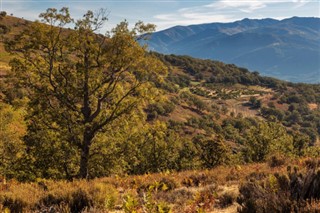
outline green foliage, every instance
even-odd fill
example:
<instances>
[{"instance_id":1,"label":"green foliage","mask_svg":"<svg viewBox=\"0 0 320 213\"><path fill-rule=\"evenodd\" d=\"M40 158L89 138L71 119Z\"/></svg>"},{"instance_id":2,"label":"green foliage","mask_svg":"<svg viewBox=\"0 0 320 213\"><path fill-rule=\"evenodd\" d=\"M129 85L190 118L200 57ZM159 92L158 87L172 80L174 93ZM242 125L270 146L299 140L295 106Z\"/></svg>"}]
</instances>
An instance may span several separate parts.
<instances>
[{"instance_id":1,"label":"green foliage","mask_svg":"<svg viewBox=\"0 0 320 213\"><path fill-rule=\"evenodd\" d=\"M285 117L285 113L282 111L278 109L274 108L270 108L262 107L260 110L261 115L269 120L274 121L274 117L277 121L283 121L284 117Z\"/></svg>"},{"instance_id":2,"label":"green foliage","mask_svg":"<svg viewBox=\"0 0 320 213\"><path fill-rule=\"evenodd\" d=\"M178 84L181 88L188 87L190 84L191 78L187 75L178 75L180 74L173 76L174 75L169 75L167 79L173 83Z\"/></svg>"},{"instance_id":3,"label":"green foliage","mask_svg":"<svg viewBox=\"0 0 320 213\"><path fill-rule=\"evenodd\" d=\"M137 23L133 29L129 29L127 22L122 22L109 33L110 36L106 37L96 33L102 26L106 19L105 11L101 10L97 17L89 10L81 19L74 22L66 7L59 10L50 8L44 13L40 14L41 22L35 22L27 29L23 31L13 39L7 41L6 50L20 56L11 62L13 73L29 93L30 101L28 110L33 132L29 138L31 144L36 150L38 142L45 145L51 153L55 147L65 153L57 152L65 156L68 152L77 154L71 161L63 164L64 170L74 170L73 162L77 160L79 176L83 178L88 177L88 166L91 146L98 135L105 131L107 126L145 104L152 89L152 82L161 80L160 74L165 74L166 70L163 64L145 51L145 47L141 47L136 40L139 34L152 31L153 26ZM63 27L73 24L75 30L66 32ZM40 156L39 161L44 164L44 157ZM61 173L61 169L54 168L55 172ZM73 175L69 171L65 171L67 176ZM71 158L64 156L65 161Z\"/></svg>"},{"instance_id":4,"label":"green foliage","mask_svg":"<svg viewBox=\"0 0 320 213\"><path fill-rule=\"evenodd\" d=\"M159 102L152 104L149 105L147 110L148 116L148 120L152 120L157 118L159 116L157 115L168 116L175 108L175 104L173 102L169 101L161 101L163 102Z\"/></svg>"},{"instance_id":5,"label":"green foliage","mask_svg":"<svg viewBox=\"0 0 320 213\"><path fill-rule=\"evenodd\" d=\"M0 172L3 177L11 178L15 176L19 176L19 170L17 171L21 162L25 156L25 145L23 141L22 142L22 138L26 133L26 125L24 119L25 111L22 109L15 109L11 106L0 102L0 154L1 158L0 163Z\"/></svg>"},{"instance_id":6,"label":"green foliage","mask_svg":"<svg viewBox=\"0 0 320 213\"><path fill-rule=\"evenodd\" d=\"M286 130L281 124L273 122L268 122L260 121L257 127L252 127L246 132L245 137L246 141L245 142L245 147L243 151L244 157L248 162L252 161L256 162L260 162L265 160L267 156L271 153L282 153L288 155L293 152L293 138L288 134Z\"/></svg>"},{"instance_id":7,"label":"green foliage","mask_svg":"<svg viewBox=\"0 0 320 213\"><path fill-rule=\"evenodd\" d=\"M122 207L125 213L136 213L138 212L139 204L137 200L132 196L130 195L126 195L124 198L123 207Z\"/></svg>"},{"instance_id":8,"label":"green foliage","mask_svg":"<svg viewBox=\"0 0 320 213\"><path fill-rule=\"evenodd\" d=\"M262 103L261 104L261 100L258 100L255 96L251 96L249 100L249 104L253 107L251 108L260 108Z\"/></svg>"},{"instance_id":9,"label":"green foliage","mask_svg":"<svg viewBox=\"0 0 320 213\"><path fill-rule=\"evenodd\" d=\"M200 99L195 95L194 95L188 91L184 91L180 93L180 97L181 99L186 101L186 103L190 104L188 105L194 106L197 110L201 111L206 109L206 104Z\"/></svg>"},{"instance_id":10,"label":"green foliage","mask_svg":"<svg viewBox=\"0 0 320 213\"><path fill-rule=\"evenodd\" d=\"M194 143L198 151L200 160L201 160L205 168L212 168L219 165L223 164L227 162L229 157L230 151L226 144L225 144L220 136L215 137L217 138L207 140L207 139L199 137L194 138Z\"/></svg>"},{"instance_id":11,"label":"green foliage","mask_svg":"<svg viewBox=\"0 0 320 213\"><path fill-rule=\"evenodd\" d=\"M156 121L155 124L150 126L146 131L144 135L140 138L140 142L138 146L139 152L134 155L139 158L139 163L132 168L135 172L134 173L156 172L163 171L177 168L177 160L179 157L179 151L181 144L180 138L176 133L171 130L168 130L166 126L163 122Z\"/></svg>"}]
</instances>

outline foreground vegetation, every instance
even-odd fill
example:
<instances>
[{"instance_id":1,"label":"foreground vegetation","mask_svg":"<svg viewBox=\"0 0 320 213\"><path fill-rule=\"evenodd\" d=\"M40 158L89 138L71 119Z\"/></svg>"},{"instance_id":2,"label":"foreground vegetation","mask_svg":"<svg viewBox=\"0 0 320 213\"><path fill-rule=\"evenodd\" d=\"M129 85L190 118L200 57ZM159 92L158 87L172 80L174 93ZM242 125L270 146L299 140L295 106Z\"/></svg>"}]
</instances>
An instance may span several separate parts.
<instances>
[{"instance_id":1,"label":"foreground vegetation","mask_svg":"<svg viewBox=\"0 0 320 213\"><path fill-rule=\"evenodd\" d=\"M252 164L240 166L220 166L214 169L173 173L167 172L137 176L128 176L122 177L116 176L91 180L76 180L71 182L46 180L39 179L32 183L20 183L13 181L1 185L0 207L2 211L19 212L146 212L154 213L159 212L218 212L222 211L235 212L319 212L320 187L319 160L312 159L289 160L271 159L268 163L260 164Z\"/></svg>"}]
</instances>

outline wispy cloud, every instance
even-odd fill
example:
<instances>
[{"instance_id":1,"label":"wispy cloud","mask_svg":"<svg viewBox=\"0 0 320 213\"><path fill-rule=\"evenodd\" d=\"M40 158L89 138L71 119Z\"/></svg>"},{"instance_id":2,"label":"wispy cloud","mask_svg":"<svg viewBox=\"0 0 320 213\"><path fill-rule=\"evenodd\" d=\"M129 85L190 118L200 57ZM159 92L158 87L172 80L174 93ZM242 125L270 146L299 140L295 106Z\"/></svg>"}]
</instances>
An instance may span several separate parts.
<instances>
[{"instance_id":1,"label":"wispy cloud","mask_svg":"<svg viewBox=\"0 0 320 213\"><path fill-rule=\"evenodd\" d=\"M303 6L308 3L311 2L318 2L318 0L219 0L207 5L205 5L205 7L217 9L233 9L249 13L267 7L271 5L280 4L287 4L295 8Z\"/></svg>"},{"instance_id":2,"label":"wispy cloud","mask_svg":"<svg viewBox=\"0 0 320 213\"><path fill-rule=\"evenodd\" d=\"M294 3L294 8L296 9L301 7L310 2L312 2L312 0L295 0L291 1ZM320 2L318 2L318 3L320 7Z\"/></svg>"},{"instance_id":3,"label":"wispy cloud","mask_svg":"<svg viewBox=\"0 0 320 213\"><path fill-rule=\"evenodd\" d=\"M203 7L210 8L228 10L233 9L245 12L252 12L258 9L259 9L263 8L267 6L265 2L257 0L240 0L236 1L224 0L220 0L222 1L218 1L211 4L206 5Z\"/></svg>"},{"instance_id":4,"label":"wispy cloud","mask_svg":"<svg viewBox=\"0 0 320 213\"><path fill-rule=\"evenodd\" d=\"M244 18L257 18L274 17L272 18L284 17L284 14L278 14L272 13L272 10L277 7L285 11L292 9L296 9L304 6L308 3L312 2L314 3L319 1L317 0L218 0L211 3L204 4L192 7L188 7L182 8L172 13L158 14L154 16L156 23L159 27L161 29L174 25L186 25L203 23L216 22L226 22L238 20Z\"/></svg>"}]
</instances>

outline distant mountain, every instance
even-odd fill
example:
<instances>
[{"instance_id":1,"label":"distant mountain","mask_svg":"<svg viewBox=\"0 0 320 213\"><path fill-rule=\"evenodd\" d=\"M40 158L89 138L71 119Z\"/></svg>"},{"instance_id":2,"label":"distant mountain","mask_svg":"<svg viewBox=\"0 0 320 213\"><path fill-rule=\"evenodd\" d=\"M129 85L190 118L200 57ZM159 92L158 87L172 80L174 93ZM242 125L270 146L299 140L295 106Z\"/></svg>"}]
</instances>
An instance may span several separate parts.
<instances>
[{"instance_id":1,"label":"distant mountain","mask_svg":"<svg viewBox=\"0 0 320 213\"><path fill-rule=\"evenodd\" d=\"M189 55L195 57L209 59L220 60L227 63L233 63L259 72L264 75L271 76L294 82L320 83L320 18L309 18L294 17L287 19L280 20L270 19L245 19L230 23L215 23L185 26L178 26L154 33L149 41L147 41L150 50L166 54Z\"/></svg>"}]
</instances>

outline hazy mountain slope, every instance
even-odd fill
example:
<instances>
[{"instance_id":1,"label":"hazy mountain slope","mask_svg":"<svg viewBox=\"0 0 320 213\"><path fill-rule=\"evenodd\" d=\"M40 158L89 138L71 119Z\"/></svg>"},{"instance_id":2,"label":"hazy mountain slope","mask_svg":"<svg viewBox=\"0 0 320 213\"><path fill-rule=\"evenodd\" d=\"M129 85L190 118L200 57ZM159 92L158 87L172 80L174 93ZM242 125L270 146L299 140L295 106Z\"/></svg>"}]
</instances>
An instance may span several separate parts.
<instances>
[{"instance_id":1,"label":"hazy mountain slope","mask_svg":"<svg viewBox=\"0 0 320 213\"><path fill-rule=\"evenodd\" d=\"M195 57L219 60L256 70L265 75L273 76L281 79L296 82L309 82L316 83L320 82L320 18L304 18L294 17L280 21L272 19L253 20L247 19L231 23L217 23L174 27L169 29L154 33L148 43L151 50L167 54L172 54L189 55Z\"/></svg>"}]
</instances>

